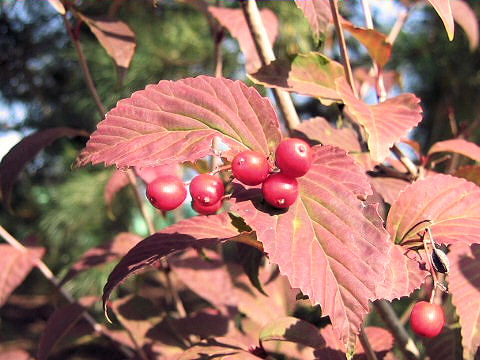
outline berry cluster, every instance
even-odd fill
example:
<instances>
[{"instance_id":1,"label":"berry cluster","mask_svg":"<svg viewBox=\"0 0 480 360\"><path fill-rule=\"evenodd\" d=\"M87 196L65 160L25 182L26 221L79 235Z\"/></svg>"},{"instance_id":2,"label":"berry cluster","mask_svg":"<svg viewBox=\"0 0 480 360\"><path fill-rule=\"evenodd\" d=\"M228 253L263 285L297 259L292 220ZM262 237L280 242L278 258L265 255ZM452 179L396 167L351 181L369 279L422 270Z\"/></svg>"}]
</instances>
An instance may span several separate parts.
<instances>
[{"instance_id":1,"label":"berry cluster","mask_svg":"<svg viewBox=\"0 0 480 360\"><path fill-rule=\"evenodd\" d=\"M231 166L233 176L242 183L249 186L262 185L262 192L265 199L269 204L277 208L286 208L294 203L298 195L298 185L297 178L306 174L311 167L312 157L310 146L303 140L292 138L283 140L276 149L276 165L280 171L272 172L268 159L262 154L249 150L241 152L234 157ZM192 179L190 186L190 193L192 197L192 208L200 214L207 215L214 214L221 208L225 192L225 187L221 178L211 174L201 174ZM147 185L146 195L153 206L163 211L175 209L183 203L187 194L184 184L177 176L168 175L159 177Z\"/></svg>"},{"instance_id":2,"label":"berry cluster","mask_svg":"<svg viewBox=\"0 0 480 360\"><path fill-rule=\"evenodd\" d=\"M277 208L286 208L294 203L298 195L298 183L296 178L300 177L306 174L310 168L312 163L312 156L310 147L305 141L295 138L290 138L282 141L276 149L275 158L276 166L279 168L280 172L270 174L270 166L267 158L260 154L252 151L245 151L240 153L235 156L232 162L232 168L233 176L245 185L257 185L262 184L262 191L265 201Z\"/></svg>"}]
</instances>

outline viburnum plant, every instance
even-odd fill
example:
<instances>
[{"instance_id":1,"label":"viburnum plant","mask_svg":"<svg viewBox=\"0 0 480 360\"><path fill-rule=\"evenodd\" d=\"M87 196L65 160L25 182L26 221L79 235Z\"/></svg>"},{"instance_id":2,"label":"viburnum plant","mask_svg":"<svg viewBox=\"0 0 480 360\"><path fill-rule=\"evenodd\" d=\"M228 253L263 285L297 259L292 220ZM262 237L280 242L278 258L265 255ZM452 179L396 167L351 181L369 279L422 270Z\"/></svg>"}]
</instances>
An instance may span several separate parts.
<instances>
[{"instance_id":1,"label":"viburnum plant","mask_svg":"<svg viewBox=\"0 0 480 360\"><path fill-rule=\"evenodd\" d=\"M82 315L100 336L106 337L129 358L156 359L243 359L422 358L427 353L431 358L454 359L460 348L465 359L475 358L480 341L478 277L480 270L480 187L464 178L478 182L478 165L449 170L449 174L439 173L435 167L436 153L452 152L480 162L480 147L462 137L435 143L423 157L418 143L405 137L422 119L420 99L410 92L390 97L384 68L390 58L396 35L405 20L403 16L388 36L374 29L367 1L363 1L367 27L358 26L341 17L336 0L300 0L293 2L304 13L317 37L333 26L342 56L340 63L319 52L297 54L290 63L275 60L271 45L278 31L275 15L269 10L258 11L255 1L240 1L241 8L212 7L200 0L192 3L210 19L216 32L226 28L240 43L250 81L272 89L278 106L242 81L204 75L152 84L122 100L105 115L78 158L76 166L102 164L118 168L105 190L111 195L130 182L138 189L138 178L145 183L146 193L138 198L143 208L147 200L163 213L187 205L188 192L197 215L157 231L144 211L152 235L144 239L132 238L128 251L120 251L121 259L110 274L102 295L106 318L123 328L114 330L82 312L93 304L83 298L55 311L48 322L38 349L38 359L46 359L56 342ZM77 130L58 128L31 135L10 151L0 166L2 192L5 201L21 166L43 147L58 137L80 135ZM114 47L132 45L113 43L113 37L131 30L119 21L107 24L90 19L64 3L50 0L64 18L70 32L67 10L89 25L115 61L119 59ZM311 96L327 104L338 103L342 121L335 126L320 116L300 122L288 92ZM353 76L344 31L366 46L373 63L363 79ZM145 269L156 285L146 282L133 293L112 294L121 282ZM444 22L449 36L453 38L453 9L458 0L429 0ZM29 265L23 268L25 274L40 261L38 255L16 243L20 250L1 245ZM401 298L406 308L403 322L392 309L390 302ZM366 89L374 89L379 103L371 105L362 100ZM417 163L405 155L398 143L408 144L418 157ZM369 313L381 315L384 326L370 326ZM197 173L189 182L184 174L187 167ZM89 84L93 97L98 100L94 86ZM28 147L29 157L18 155ZM87 265L90 252L81 259ZM301 316L303 308L311 316ZM405 2L408 9L416 2ZM282 129L277 111L284 121Z\"/></svg>"}]
</instances>

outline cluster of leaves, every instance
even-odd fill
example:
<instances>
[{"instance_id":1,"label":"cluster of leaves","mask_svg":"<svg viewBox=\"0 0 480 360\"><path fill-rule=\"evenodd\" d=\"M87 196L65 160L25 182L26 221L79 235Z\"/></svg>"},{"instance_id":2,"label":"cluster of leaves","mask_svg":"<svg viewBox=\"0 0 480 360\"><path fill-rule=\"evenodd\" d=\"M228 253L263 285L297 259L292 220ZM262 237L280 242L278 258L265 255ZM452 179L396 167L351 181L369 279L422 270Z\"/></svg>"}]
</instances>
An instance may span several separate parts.
<instances>
[{"instance_id":1,"label":"cluster of leaves","mask_svg":"<svg viewBox=\"0 0 480 360\"><path fill-rule=\"evenodd\" d=\"M250 80L259 85L310 96L326 104L341 104L344 126L334 126L320 116L304 121L291 130L311 143L314 159L310 171L299 180L300 194L296 202L286 210L273 209L264 203L259 188L232 184L223 214L184 219L142 240L133 234L119 234L107 245L89 250L62 281L66 282L80 272L122 257L108 277L103 294L104 311L113 313L124 330L115 330L96 324L96 331L120 346L128 354L132 349L146 358L196 359L204 355L244 359L281 355L294 358L344 358L354 351L359 358L366 355L356 337L363 330L378 356L392 356L393 337L385 328L361 327L375 299L393 300L408 295L422 286L428 274L423 259L426 255L418 244L427 221L438 243L448 245L451 269L448 279L451 302L455 305L462 333L463 357L473 358L480 343L477 333L480 319L470 315L477 302L467 295L479 292L475 277L480 265L478 260L480 193L477 165L453 169L454 176L435 172L436 154L446 152L480 161L480 147L462 137L435 143L423 157L418 143L404 138L422 119L420 100L412 93L401 94L371 106L357 96L358 88L351 87L343 66L319 51L296 55L291 62L262 60L242 9L218 8L195 1L200 10L226 28L240 42ZM238 152L249 149L271 157L283 136L278 116L270 100L242 82L205 75L173 81L162 80L130 95L108 112L78 158L77 166L101 163L118 167L105 189L105 200L110 204L116 192L136 178L130 168L146 183L162 172L177 172L188 167L202 171L204 157L217 156L221 147L221 158L227 165ZM0 165L2 197L7 202L16 176L39 150L58 137L84 135L77 130L58 128L30 135L10 151ZM118 20L102 21L75 12L89 27L119 67L127 68L134 53L134 36L126 25ZM340 25L367 48L378 74L362 74L367 87L388 73L383 70L391 56L392 44L385 34L340 19ZM57 340L92 304L91 297L57 309L50 319L39 347L38 358L46 358ZM323 0L303 0L296 2L319 37L332 21L330 3ZM322 314L332 323L319 329L305 320L291 317L296 304L294 287L314 304L320 304ZM2 291L4 301L41 256L19 248L17 256L26 258L4 275L8 284ZM111 292L131 275L156 265L137 292L110 302ZM402 163L390 157L390 148L400 142L408 143L421 161L406 173ZM446 25L449 37L453 37L453 19L449 1L430 1ZM278 31L273 11L261 12L271 42ZM447 328L442 335L454 342L453 330ZM64 12L62 3L54 1L57 11ZM414 247L421 259L409 256Z\"/></svg>"}]
</instances>

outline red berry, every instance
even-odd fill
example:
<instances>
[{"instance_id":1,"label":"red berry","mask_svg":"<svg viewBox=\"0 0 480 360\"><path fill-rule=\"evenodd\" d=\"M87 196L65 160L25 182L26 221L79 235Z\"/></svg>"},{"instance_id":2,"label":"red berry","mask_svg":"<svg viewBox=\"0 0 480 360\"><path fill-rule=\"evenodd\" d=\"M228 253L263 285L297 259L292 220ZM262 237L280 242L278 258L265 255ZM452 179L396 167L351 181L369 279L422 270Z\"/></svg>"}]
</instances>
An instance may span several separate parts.
<instances>
[{"instance_id":1,"label":"red berry","mask_svg":"<svg viewBox=\"0 0 480 360\"><path fill-rule=\"evenodd\" d=\"M146 190L146 196L153 206L161 210L166 211L174 209L181 205L185 199L187 193L183 182L178 177L171 175L166 175L157 178L148 184Z\"/></svg>"},{"instance_id":2,"label":"red berry","mask_svg":"<svg viewBox=\"0 0 480 360\"><path fill-rule=\"evenodd\" d=\"M312 163L312 152L310 146L303 140L296 138L290 138L282 141L278 146L276 150L276 164L284 174L293 177L300 177L306 174L310 168Z\"/></svg>"},{"instance_id":3,"label":"red berry","mask_svg":"<svg viewBox=\"0 0 480 360\"><path fill-rule=\"evenodd\" d=\"M269 176L263 184L262 189L263 195L266 201L271 205L277 208L287 208L295 202L298 195L298 183L296 179L292 177L287 176L282 173L277 173Z\"/></svg>"},{"instance_id":4,"label":"red berry","mask_svg":"<svg viewBox=\"0 0 480 360\"><path fill-rule=\"evenodd\" d=\"M192 201L192 208L197 212L200 214L205 215L209 215L216 214L217 212L222 206L223 201L221 200L218 201L212 205L203 205L200 203L196 201Z\"/></svg>"},{"instance_id":5,"label":"red berry","mask_svg":"<svg viewBox=\"0 0 480 360\"><path fill-rule=\"evenodd\" d=\"M234 177L244 184L252 186L263 183L267 177L269 172L269 163L265 156L257 152L248 150L240 153L235 156L232 162L232 170Z\"/></svg>"},{"instance_id":6,"label":"red berry","mask_svg":"<svg viewBox=\"0 0 480 360\"><path fill-rule=\"evenodd\" d=\"M434 304L424 301L420 301L414 305L410 317L410 324L413 331L418 335L430 338L437 336L441 331L445 324L445 314L443 309L440 305Z\"/></svg>"},{"instance_id":7,"label":"red berry","mask_svg":"<svg viewBox=\"0 0 480 360\"><path fill-rule=\"evenodd\" d=\"M190 193L194 201L198 202L203 205L212 205L216 203L221 199L224 194L224 184L220 178L209 174L202 174L197 176L191 181L190 188Z\"/></svg>"}]
</instances>

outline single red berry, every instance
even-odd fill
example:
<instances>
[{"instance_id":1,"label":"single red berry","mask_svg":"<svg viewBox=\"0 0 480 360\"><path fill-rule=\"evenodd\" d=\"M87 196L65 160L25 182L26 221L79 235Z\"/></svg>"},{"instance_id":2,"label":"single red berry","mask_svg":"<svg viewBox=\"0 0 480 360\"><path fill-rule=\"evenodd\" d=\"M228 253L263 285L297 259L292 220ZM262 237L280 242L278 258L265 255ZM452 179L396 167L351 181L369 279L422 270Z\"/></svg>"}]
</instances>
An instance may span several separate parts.
<instances>
[{"instance_id":1,"label":"single red berry","mask_svg":"<svg viewBox=\"0 0 480 360\"><path fill-rule=\"evenodd\" d=\"M269 164L267 159L264 155L254 151L247 150L236 155L233 159L231 166L234 177L244 184L252 186L263 183L267 177L269 172Z\"/></svg>"},{"instance_id":2,"label":"single red berry","mask_svg":"<svg viewBox=\"0 0 480 360\"><path fill-rule=\"evenodd\" d=\"M194 201L198 202L203 205L212 205L216 203L221 199L224 194L224 184L220 178L209 174L202 174L197 176L191 181L190 186L190 193Z\"/></svg>"},{"instance_id":3,"label":"single red berry","mask_svg":"<svg viewBox=\"0 0 480 360\"><path fill-rule=\"evenodd\" d=\"M205 215L209 215L216 214L217 212L222 206L223 201L221 200L220 200L215 203L211 205L204 205L194 200L192 202L192 208L197 212L200 214Z\"/></svg>"},{"instance_id":4,"label":"single red berry","mask_svg":"<svg viewBox=\"0 0 480 360\"><path fill-rule=\"evenodd\" d=\"M184 184L178 177L171 175L166 175L157 178L148 184L146 190L146 195L151 204L158 209L165 211L172 210L181 205L185 199L187 194Z\"/></svg>"},{"instance_id":5,"label":"single red berry","mask_svg":"<svg viewBox=\"0 0 480 360\"><path fill-rule=\"evenodd\" d=\"M410 324L413 331L418 335L430 338L437 336L442 330L445 324L445 314L443 309L440 305L434 304L424 301L420 301L414 305L410 317Z\"/></svg>"},{"instance_id":6,"label":"single red berry","mask_svg":"<svg viewBox=\"0 0 480 360\"><path fill-rule=\"evenodd\" d=\"M310 168L312 163L312 152L309 144L302 140L297 138L289 138L281 141L276 150L275 157L276 155L276 164L283 174L293 177L300 177L306 174Z\"/></svg>"},{"instance_id":7,"label":"single red berry","mask_svg":"<svg viewBox=\"0 0 480 360\"><path fill-rule=\"evenodd\" d=\"M277 208L287 208L295 202L298 195L298 183L296 179L292 177L287 176L282 173L277 173L269 176L263 184L262 187L262 192L265 199L269 204Z\"/></svg>"}]
</instances>

